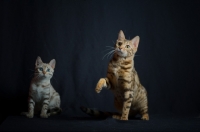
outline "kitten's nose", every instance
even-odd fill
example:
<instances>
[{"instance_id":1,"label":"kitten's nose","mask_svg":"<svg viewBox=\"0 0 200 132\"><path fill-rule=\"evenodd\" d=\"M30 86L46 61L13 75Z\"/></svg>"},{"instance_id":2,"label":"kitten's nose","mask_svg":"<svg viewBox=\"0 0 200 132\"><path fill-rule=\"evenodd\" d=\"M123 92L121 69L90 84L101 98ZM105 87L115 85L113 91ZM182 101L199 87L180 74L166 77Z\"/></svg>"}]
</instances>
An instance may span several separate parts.
<instances>
[{"instance_id":1,"label":"kitten's nose","mask_svg":"<svg viewBox=\"0 0 200 132\"><path fill-rule=\"evenodd\" d=\"M44 76L46 73L44 70L43 72Z\"/></svg>"},{"instance_id":2,"label":"kitten's nose","mask_svg":"<svg viewBox=\"0 0 200 132\"><path fill-rule=\"evenodd\" d=\"M119 47L119 51L120 50L123 48Z\"/></svg>"}]
</instances>

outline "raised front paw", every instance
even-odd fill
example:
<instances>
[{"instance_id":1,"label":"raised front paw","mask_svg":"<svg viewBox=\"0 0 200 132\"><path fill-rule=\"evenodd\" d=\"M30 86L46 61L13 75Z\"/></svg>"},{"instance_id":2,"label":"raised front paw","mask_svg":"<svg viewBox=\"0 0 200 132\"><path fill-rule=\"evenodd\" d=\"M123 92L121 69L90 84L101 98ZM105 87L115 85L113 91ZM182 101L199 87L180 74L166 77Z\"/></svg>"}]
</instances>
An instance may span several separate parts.
<instances>
[{"instance_id":1,"label":"raised front paw","mask_svg":"<svg viewBox=\"0 0 200 132\"><path fill-rule=\"evenodd\" d=\"M99 92L103 89L101 88L108 86L106 84L106 80L103 78L101 78L97 84L95 91L98 93L101 93Z\"/></svg>"},{"instance_id":2,"label":"raised front paw","mask_svg":"<svg viewBox=\"0 0 200 132\"><path fill-rule=\"evenodd\" d=\"M48 114L44 113L41 113L40 116L42 118L48 118Z\"/></svg>"}]
</instances>

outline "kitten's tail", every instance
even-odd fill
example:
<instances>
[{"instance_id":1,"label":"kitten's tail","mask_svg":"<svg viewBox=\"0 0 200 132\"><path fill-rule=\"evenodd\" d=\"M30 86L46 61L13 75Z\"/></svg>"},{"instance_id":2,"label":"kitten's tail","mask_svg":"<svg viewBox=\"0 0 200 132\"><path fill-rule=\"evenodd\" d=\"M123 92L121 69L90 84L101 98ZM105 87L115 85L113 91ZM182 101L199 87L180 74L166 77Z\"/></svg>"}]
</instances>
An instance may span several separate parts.
<instances>
[{"instance_id":1,"label":"kitten's tail","mask_svg":"<svg viewBox=\"0 0 200 132\"><path fill-rule=\"evenodd\" d=\"M51 110L47 112L49 113L47 114L52 115L60 114L62 111L62 109L58 107L54 107L56 108L50 109Z\"/></svg>"},{"instance_id":2,"label":"kitten's tail","mask_svg":"<svg viewBox=\"0 0 200 132\"><path fill-rule=\"evenodd\" d=\"M82 106L79 108L85 113L93 117L104 118L114 115L118 115L120 113L112 112L105 112L97 110L95 110Z\"/></svg>"}]
</instances>

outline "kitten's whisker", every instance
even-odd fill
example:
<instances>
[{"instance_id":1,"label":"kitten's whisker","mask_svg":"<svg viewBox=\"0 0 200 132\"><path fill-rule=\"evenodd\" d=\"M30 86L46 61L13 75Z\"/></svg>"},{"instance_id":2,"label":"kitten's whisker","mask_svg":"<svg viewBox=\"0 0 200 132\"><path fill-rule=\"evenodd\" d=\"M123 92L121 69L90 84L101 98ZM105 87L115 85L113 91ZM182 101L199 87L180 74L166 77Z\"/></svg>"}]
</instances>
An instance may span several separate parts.
<instances>
[{"instance_id":1,"label":"kitten's whisker","mask_svg":"<svg viewBox=\"0 0 200 132\"><path fill-rule=\"evenodd\" d=\"M36 77L36 81L40 76L39 73Z\"/></svg>"},{"instance_id":2,"label":"kitten's whisker","mask_svg":"<svg viewBox=\"0 0 200 132\"><path fill-rule=\"evenodd\" d=\"M29 78L33 76L35 74L31 74L29 77Z\"/></svg>"},{"instance_id":3,"label":"kitten's whisker","mask_svg":"<svg viewBox=\"0 0 200 132\"><path fill-rule=\"evenodd\" d=\"M107 52L103 57L102 59L108 54Z\"/></svg>"},{"instance_id":4,"label":"kitten's whisker","mask_svg":"<svg viewBox=\"0 0 200 132\"><path fill-rule=\"evenodd\" d=\"M114 54L116 51L114 51L111 55L109 59L111 59L111 58Z\"/></svg>"},{"instance_id":5,"label":"kitten's whisker","mask_svg":"<svg viewBox=\"0 0 200 132\"><path fill-rule=\"evenodd\" d=\"M104 49L106 50L102 51L103 52L107 51L108 50L112 50L110 49Z\"/></svg>"},{"instance_id":6,"label":"kitten's whisker","mask_svg":"<svg viewBox=\"0 0 200 132\"><path fill-rule=\"evenodd\" d=\"M115 52L115 50L113 51L107 56L108 59L110 55L114 52Z\"/></svg>"},{"instance_id":7,"label":"kitten's whisker","mask_svg":"<svg viewBox=\"0 0 200 132\"><path fill-rule=\"evenodd\" d=\"M110 46L105 46L112 49L116 49L114 47Z\"/></svg>"},{"instance_id":8,"label":"kitten's whisker","mask_svg":"<svg viewBox=\"0 0 200 132\"><path fill-rule=\"evenodd\" d=\"M110 54L110 53L114 51L115 50L112 50L110 51L106 54L105 54L103 58Z\"/></svg>"},{"instance_id":9,"label":"kitten's whisker","mask_svg":"<svg viewBox=\"0 0 200 132\"><path fill-rule=\"evenodd\" d=\"M103 61L104 58L108 53L104 55L102 59Z\"/></svg>"},{"instance_id":10,"label":"kitten's whisker","mask_svg":"<svg viewBox=\"0 0 200 132\"><path fill-rule=\"evenodd\" d=\"M109 55L111 52L116 51L114 50L113 50L109 52L103 56L102 60L103 60L105 56Z\"/></svg>"},{"instance_id":11,"label":"kitten's whisker","mask_svg":"<svg viewBox=\"0 0 200 132\"><path fill-rule=\"evenodd\" d=\"M114 52L116 51L113 51L107 55L107 59L108 59L110 55Z\"/></svg>"}]
</instances>

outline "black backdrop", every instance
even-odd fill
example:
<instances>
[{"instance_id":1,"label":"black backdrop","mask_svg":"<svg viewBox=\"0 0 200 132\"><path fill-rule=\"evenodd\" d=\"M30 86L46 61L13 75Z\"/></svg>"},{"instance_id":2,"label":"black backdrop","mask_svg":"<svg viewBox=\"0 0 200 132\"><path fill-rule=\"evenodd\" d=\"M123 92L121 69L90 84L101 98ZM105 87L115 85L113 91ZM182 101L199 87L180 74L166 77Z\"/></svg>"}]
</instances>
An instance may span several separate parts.
<instances>
[{"instance_id":1,"label":"black backdrop","mask_svg":"<svg viewBox=\"0 0 200 132\"><path fill-rule=\"evenodd\" d=\"M135 62L135 67L139 75L141 81L148 91L149 107L150 114L163 114L167 113L182 114L198 114L200 110L200 93L199 72L200 65L199 61L200 27L200 0L187 1L167 0L93 0L15 0L0 0L0 14L1 18L0 23L0 87L1 119L3 119L8 115L18 114L27 109L27 97L30 81L36 58L40 56L44 62L49 62L52 58L56 59L56 65L54 77L52 83L56 90L60 93L62 102L63 114L70 116L85 116L78 108L82 105L92 108L109 111L114 111L113 100L113 96L111 92L107 90L103 90L100 94L96 94L94 90L97 82L101 77L105 77L109 58L102 59L106 46L113 46L113 42L116 41L119 30L123 30L127 38L132 38L138 34L141 39Z\"/></svg>"}]
</instances>

